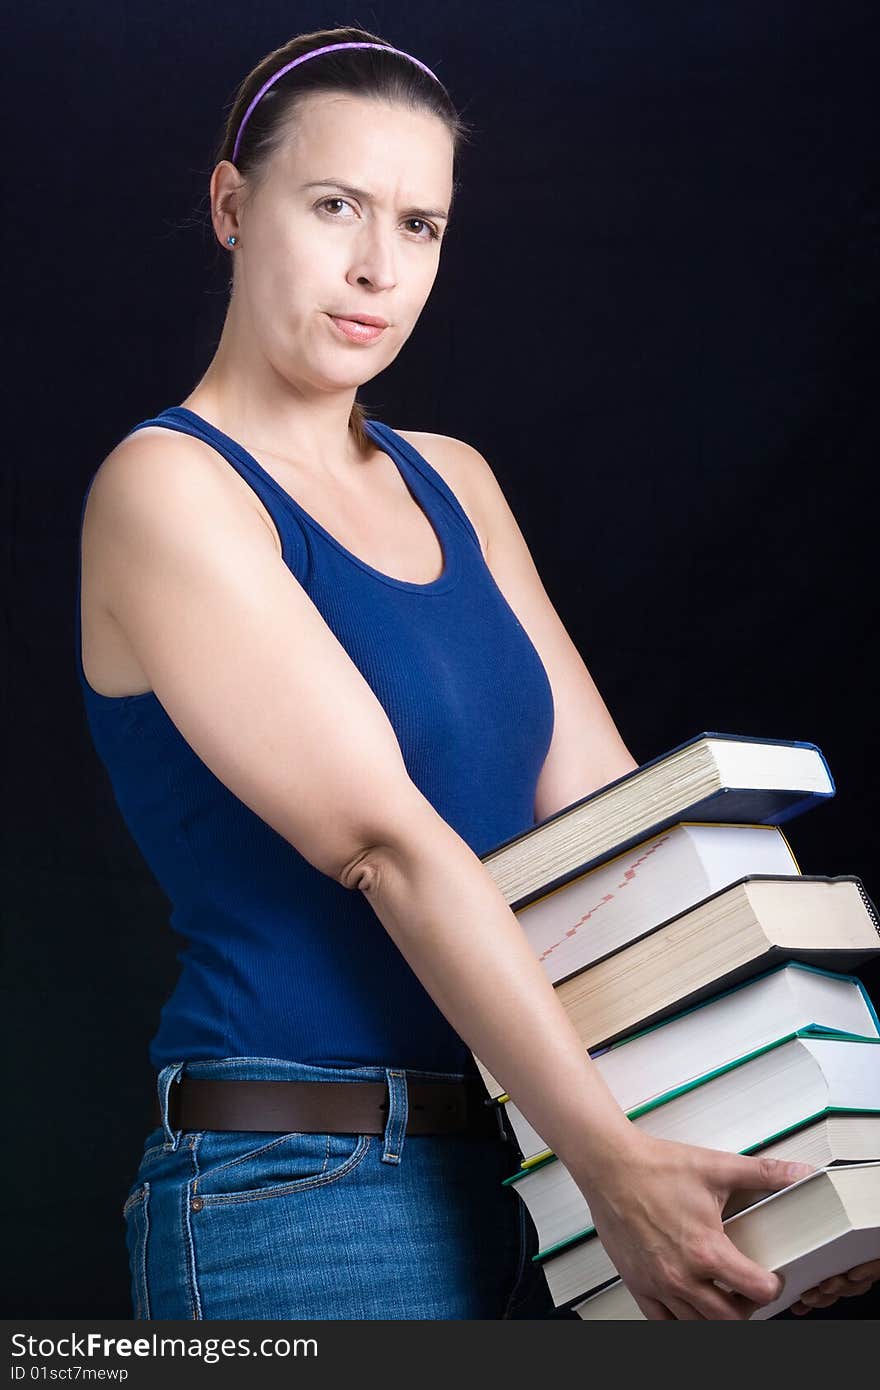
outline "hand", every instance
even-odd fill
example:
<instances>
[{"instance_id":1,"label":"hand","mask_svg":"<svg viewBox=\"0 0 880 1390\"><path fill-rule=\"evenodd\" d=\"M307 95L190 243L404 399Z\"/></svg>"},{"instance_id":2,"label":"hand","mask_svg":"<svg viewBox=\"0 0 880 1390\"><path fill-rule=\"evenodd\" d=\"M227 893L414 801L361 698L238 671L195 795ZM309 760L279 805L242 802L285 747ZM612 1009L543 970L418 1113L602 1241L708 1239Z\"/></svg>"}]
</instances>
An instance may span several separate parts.
<instances>
[{"instance_id":1,"label":"hand","mask_svg":"<svg viewBox=\"0 0 880 1390\"><path fill-rule=\"evenodd\" d=\"M783 1280L742 1254L723 1231L721 1214L732 1190L764 1192L780 1190L814 1171L809 1165L729 1153L651 1137L634 1128L592 1173L582 1178L573 1173L589 1204L598 1235L643 1314L649 1319L746 1319L759 1306L773 1301L781 1292Z\"/></svg>"},{"instance_id":2,"label":"hand","mask_svg":"<svg viewBox=\"0 0 880 1390\"><path fill-rule=\"evenodd\" d=\"M794 1314L801 1315L808 1313L811 1308L824 1308L832 1305L840 1297L847 1297L861 1295L867 1293L876 1281L880 1281L880 1259L867 1262L854 1268L843 1274L826 1279L819 1285L803 1293L798 1301L791 1306L791 1310Z\"/></svg>"}]
</instances>

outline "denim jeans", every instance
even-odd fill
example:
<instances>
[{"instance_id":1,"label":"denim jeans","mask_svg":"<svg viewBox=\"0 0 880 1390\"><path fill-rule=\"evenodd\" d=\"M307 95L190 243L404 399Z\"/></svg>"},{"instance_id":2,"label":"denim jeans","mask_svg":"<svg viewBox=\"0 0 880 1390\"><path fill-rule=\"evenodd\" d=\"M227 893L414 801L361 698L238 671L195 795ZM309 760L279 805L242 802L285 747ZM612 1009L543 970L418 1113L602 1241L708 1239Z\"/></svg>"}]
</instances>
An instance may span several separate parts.
<instances>
[{"instance_id":1,"label":"denim jeans","mask_svg":"<svg viewBox=\"0 0 880 1390\"><path fill-rule=\"evenodd\" d=\"M459 1073L413 1071L383 1066L327 1067L270 1058L235 1057L171 1063L156 1078L163 1123L148 1133L139 1166L123 1207L134 1319L529 1319L576 1316L553 1306L543 1273L530 1259L536 1248L536 1230L523 1201L502 1179L517 1168L520 1153L510 1140L460 1135L405 1135L408 1103L407 1078L461 1080ZM184 1075L213 1078L388 1081L389 1106L383 1135L173 1130L169 1124L169 1089Z\"/></svg>"}]
</instances>

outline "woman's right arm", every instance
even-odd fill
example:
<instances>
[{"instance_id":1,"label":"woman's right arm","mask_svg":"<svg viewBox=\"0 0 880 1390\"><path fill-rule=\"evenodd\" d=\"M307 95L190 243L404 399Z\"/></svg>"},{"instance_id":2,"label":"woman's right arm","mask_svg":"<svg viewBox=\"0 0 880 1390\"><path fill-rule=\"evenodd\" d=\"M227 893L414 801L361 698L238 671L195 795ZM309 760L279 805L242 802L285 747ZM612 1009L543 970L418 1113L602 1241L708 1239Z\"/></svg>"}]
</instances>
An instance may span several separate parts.
<instances>
[{"instance_id":1,"label":"woman's right arm","mask_svg":"<svg viewBox=\"0 0 880 1390\"><path fill-rule=\"evenodd\" d=\"M209 447L185 437L174 441L133 434L103 462L90 491L85 524L99 534L108 608L132 647L157 697L187 742L217 778L319 870L353 891L360 891L453 1028L497 1078L582 1187L608 1252L648 1317L742 1317L748 1308L713 1285L716 1278L757 1303L776 1297L778 1279L738 1253L721 1229L720 1210L733 1187L778 1188L793 1180L789 1165L648 1139L627 1120L588 1056L514 914L478 856L442 818L409 777L394 730L378 698L284 562L255 507L243 505L219 474Z\"/></svg>"}]
</instances>

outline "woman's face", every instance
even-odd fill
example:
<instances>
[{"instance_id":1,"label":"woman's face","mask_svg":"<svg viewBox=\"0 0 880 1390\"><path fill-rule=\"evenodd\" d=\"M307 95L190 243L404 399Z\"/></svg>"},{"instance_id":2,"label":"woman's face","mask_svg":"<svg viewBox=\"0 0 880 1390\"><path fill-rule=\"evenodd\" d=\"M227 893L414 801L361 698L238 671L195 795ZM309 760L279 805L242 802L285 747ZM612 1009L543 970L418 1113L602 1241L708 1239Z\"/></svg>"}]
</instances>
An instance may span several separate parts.
<instances>
[{"instance_id":1,"label":"woman's face","mask_svg":"<svg viewBox=\"0 0 880 1390\"><path fill-rule=\"evenodd\" d=\"M234 298L237 323L283 378L323 390L357 388L392 362L411 333L435 281L453 186L453 144L445 125L433 115L346 95L325 93L309 97L299 108L291 134L274 156L267 175L240 210L241 251L236 251ZM382 317L389 325L372 341L351 341L330 317L360 314Z\"/></svg>"}]
</instances>

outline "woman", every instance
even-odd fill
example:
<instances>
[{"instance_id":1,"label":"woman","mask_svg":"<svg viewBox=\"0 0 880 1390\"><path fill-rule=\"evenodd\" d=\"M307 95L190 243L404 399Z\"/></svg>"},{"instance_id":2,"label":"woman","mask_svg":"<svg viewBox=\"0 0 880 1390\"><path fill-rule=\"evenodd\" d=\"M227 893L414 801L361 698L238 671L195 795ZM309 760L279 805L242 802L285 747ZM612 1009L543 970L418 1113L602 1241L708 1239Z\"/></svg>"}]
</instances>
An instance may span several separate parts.
<instances>
[{"instance_id":1,"label":"woman","mask_svg":"<svg viewBox=\"0 0 880 1390\"><path fill-rule=\"evenodd\" d=\"M601 1081L479 854L636 766L547 596L487 462L458 439L400 432L363 415L355 391L393 361L414 328L437 274L463 127L440 80L418 60L356 28L301 35L266 58L240 85L210 184L213 228L234 256L232 295L220 343L206 374L183 403L137 425L98 468L83 505L80 674L92 733L131 831L174 905L172 924L185 940L181 974L149 1051L157 1073L156 1120L124 1208L136 1318L489 1318L553 1316L523 1203L502 1183L516 1155L484 1103L472 1051L497 1075L585 1192L606 1247L649 1318L737 1318L777 1294L779 1279L738 1253L721 1231L720 1212L732 1188L781 1188L804 1169L655 1140L633 1129Z\"/></svg>"}]
</instances>

